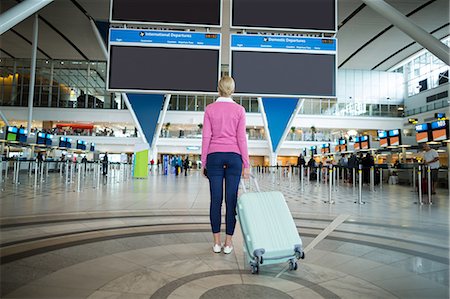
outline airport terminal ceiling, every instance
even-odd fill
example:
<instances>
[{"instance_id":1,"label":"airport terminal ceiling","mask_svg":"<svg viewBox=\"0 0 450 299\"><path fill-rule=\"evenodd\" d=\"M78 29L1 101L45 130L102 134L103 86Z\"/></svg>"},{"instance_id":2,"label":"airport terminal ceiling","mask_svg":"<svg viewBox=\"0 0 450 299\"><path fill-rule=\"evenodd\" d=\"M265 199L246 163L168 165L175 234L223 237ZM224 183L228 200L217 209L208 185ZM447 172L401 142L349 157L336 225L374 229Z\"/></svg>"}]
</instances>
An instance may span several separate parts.
<instances>
[{"instance_id":1,"label":"airport terminal ceiling","mask_svg":"<svg viewBox=\"0 0 450 299\"><path fill-rule=\"evenodd\" d=\"M338 45L338 68L385 71L423 48L414 42L409 36L390 24L387 20L367 6L360 0L337 0L338 6L337 31ZM38 59L86 60L105 60L92 30L88 16L97 21L106 21L109 17L110 0L56 0L39 12L39 26ZM439 39L449 36L449 4L447 0L387 0L386 2L408 17L418 25ZM31 46L33 19L30 17L0 36L0 57L17 58L29 58L31 54ZM17 4L21 0L2 0L0 6L0 14ZM228 18L230 0L223 0L224 18ZM223 21L224 26L229 21Z\"/></svg>"}]
</instances>

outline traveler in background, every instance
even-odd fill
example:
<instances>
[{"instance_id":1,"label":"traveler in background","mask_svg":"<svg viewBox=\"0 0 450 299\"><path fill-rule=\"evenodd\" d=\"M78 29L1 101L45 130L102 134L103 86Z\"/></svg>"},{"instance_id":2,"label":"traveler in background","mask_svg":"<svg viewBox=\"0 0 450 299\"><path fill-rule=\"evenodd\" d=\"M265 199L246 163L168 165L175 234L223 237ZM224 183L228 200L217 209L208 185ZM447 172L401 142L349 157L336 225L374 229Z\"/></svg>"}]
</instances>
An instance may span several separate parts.
<instances>
[{"instance_id":1,"label":"traveler in background","mask_svg":"<svg viewBox=\"0 0 450 299\"><path fill-rule=\"evenodd\" d=\"M344 169L343 174L343 178L344 182L348 180L348 159L346 155L347 154L342 154L342 156L339 161L339 166Z\"/></svg>"},{"instance_id":2,"label":"traveler in background","mask_svg":"<svg viewBox=\"0 0 450 299\"><path fill-rule=\"evenodd\" d=\"M106 151L102 160L103 175L107 175L108 171L108 156Z\"/></svg>"},{"instance_id":3,"label":"traveler in background","mask_svg":"<svg viewBox=\"0 0 450 299\"><path fill-rule=\"evenodd\" d=\"M436 190L438 179L438 173L440 165L438 153L427 144L425 143L423 146L424 151L423 154L423 160L425 165L430 167L431 171L431 178L432 194L436 194Z\"/></svg>"},{"instance_id":4,"label":"traveler in background","mask_svg":"<svg viewBox=\"0 0 450 299\"><path fill-rule=\"evenodd\" d=\"M88 171L87 170L87 160L86 156L84 156L81 161L82 164L83 162L84 166L84 172Z\"/></svg>"},{"instance_id":5,"label":"traveler in background","mask_svg":"<svg viewBox=\"0 0 450 299\"><path fill-rule=\"evenodd\" d=\"M38 151L37 160L39 166L40 168L40 166L44 160L44 156L42 152L40 151L39 153Z\"/></svg>"},{"instance_id":6,"label":"traveler in background","mask_svg":"<svg viewBox=\"0 0 450 299\"><path fill-rule=\"evenodd\" d=\"M186 177L189 169L189 159L187 155L186 154L185 159L183 162L183 166L185 174Z\"/></svg>"},{"instance_id":7,"label":"traveler in background","mask_svg":"<svg viewBox=\"0 0 450 299\"><path fill-rule=\"evenodd\" d=\"M356 174L356 170L358 167L358 163L356 155L353 153L352 153L349 158L348 161L348 165L349 173L348 175L349 179L349 183L353 184L353 169L355 169L355 176Z\"/></svg>"},{"instance_id":8,"label":"traveler in background","mask_svg":"<svg viewBox=\"0 0 450 299\"><path fill-rule=\"evenodd\" d=\"M250 173L248 152L246 134L246 118L245 109L241 106L234 102L231 96L235 88L234 80L230 76L225 76L220 79L218 86L218 90L219 96L215 102L207 106L204 114L202 138L202 173L209 179L211 200L210 207L210 218L212 231L214 240L213 251L220 254L222 247L220 232L221 220L221 210L223 198L223 186L225 180L226 228L226 237L223 249L225 254L231 253L233 249L232 240L236 223L236 211L238 187L241 178L242 168L244 177L247 179Z\"/></svg>"}]
</instances>

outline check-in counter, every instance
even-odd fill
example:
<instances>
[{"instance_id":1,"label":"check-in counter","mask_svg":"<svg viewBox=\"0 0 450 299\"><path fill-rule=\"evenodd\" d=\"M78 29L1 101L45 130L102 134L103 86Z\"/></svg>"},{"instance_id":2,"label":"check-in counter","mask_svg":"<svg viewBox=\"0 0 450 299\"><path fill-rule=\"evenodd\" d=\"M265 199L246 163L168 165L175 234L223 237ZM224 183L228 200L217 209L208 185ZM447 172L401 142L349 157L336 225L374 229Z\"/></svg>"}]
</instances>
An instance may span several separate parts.
<instances>
[{"instance_id":1,"label":"check-in counter","mask_svg":"<svg viewBox=\"0 0 450 299\"><path fill-rule=\"evenodd\" d=\"M413 180L414 176L413 174L414 170L417 171L418 169L419 164L415 163L407 163L405 164L398 164L398 168L391 168L390 171L390 175L396 175L398 178L398 184L409 185L413 184Z\"/></svg>"}]
</instances>

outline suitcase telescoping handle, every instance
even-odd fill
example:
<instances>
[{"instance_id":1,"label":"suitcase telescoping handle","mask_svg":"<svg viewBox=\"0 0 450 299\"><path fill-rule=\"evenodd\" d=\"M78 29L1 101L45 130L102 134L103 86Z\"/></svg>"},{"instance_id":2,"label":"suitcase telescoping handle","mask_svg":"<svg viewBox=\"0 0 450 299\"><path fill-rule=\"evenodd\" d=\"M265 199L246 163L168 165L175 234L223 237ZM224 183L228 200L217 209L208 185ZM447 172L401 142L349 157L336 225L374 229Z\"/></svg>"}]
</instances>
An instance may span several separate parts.
<instances>
[{"instance_id":1,"label":"suitcase telescoping handle","mask_svg":"<svg viewBox=\"0 0 450 299\"><path fill-rule=\"evenodd\" d=\"M259 186L259 185L256 178L253 174L248 175L250 176L250 180L253 180L254 183L256 188L257 192L261 192ZM244 181L241 177L241 179L240 183L241 181L242 188L244 193L247 193L247 189L245 185Z\"/></svg>"}]
</instances>

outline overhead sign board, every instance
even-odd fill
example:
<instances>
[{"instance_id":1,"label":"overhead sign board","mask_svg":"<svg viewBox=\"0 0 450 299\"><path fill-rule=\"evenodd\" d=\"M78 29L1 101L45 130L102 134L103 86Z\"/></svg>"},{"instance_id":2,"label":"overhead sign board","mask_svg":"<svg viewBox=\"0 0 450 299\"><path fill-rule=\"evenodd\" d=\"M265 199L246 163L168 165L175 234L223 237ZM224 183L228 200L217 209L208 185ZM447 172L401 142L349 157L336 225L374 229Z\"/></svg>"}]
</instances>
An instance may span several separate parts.
<instances>
[{"instance_id":1,"label":"overhead sign board","mask_svg":"<svg viewBox=\"0 0 450 299\"><path fill-rule=\"evenodd\" d=\"M336 57L337 45L337 40L333 38L304 37L296 36L271 35L231 34L230 69L230 73L236 82L235 94L245 96L290 97L336 97L336 83L337 61Z\"/></svg>"},{"instance_id":2,"label":"overhead sign board","mask_svg":"<svg viewBox=\"0 0 450 299\"><path fill-rule=\"evenodd\" d=\"M157 30L119 29L111 28L109 38L109 50L107 84L107 89L111 91L137 93L156 93L160 94L171 93L179 93L190 94L194 93L217 94L217 86L220 74L220 57L221 35L217 33Z\"/></svg>"}]
</instances>

